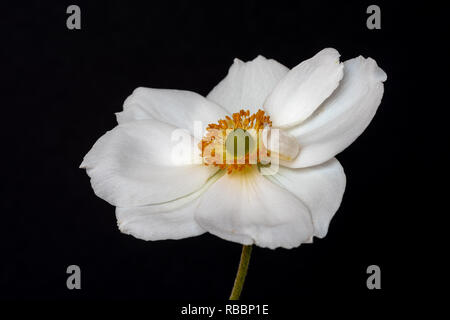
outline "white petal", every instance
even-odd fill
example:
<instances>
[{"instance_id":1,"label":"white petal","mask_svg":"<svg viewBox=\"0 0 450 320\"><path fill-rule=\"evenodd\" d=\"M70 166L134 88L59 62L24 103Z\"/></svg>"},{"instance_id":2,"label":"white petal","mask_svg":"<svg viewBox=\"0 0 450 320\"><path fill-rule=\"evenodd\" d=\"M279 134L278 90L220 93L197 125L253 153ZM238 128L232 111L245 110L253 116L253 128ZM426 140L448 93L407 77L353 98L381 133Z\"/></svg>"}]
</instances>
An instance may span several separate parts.
<instances>
[{"instance_id":1,"label":"white petal","mask_svg":"<svg viewBox=\"0 0 450 320\"><path fill-rule=\"evenodd\" d=\"M381 101L384 89L382 82L388 78L383 70L377 66L376 62L370 58L366 59L361 56L344 62L344 77L339 87L309 119L300 125L288 131L299 140L300 152L296 159L291 162L281 162L284 166L295 167L305 167L315 165L327 161L350 145L366 128L374 116Z\"/></svg>"},{"instance_id":2,"label":"white petal","mask_svg":"<svg viewBox=\"0 0 450 320\"><path fill-rule=\"evenodd\" d=\"M184 197L169 202L147 206L133 207L128 207L124 208L120 207L116 207L116 214L118 226L121 232L132 235L137 238L145 240L154 240L179 239L196 236L206 231L198 225L194 218L194 214L199 202L199 198L207 188L211 184L223 175L223 172L217 172L201 189Z\"/></svg>"},{"instance_id":3,"label":"white petal","mask_svg":"<svg viewBox=\"0 0 450 320\"><path fill-rule=\"evenodd\" d=\"M200 139L202 137L203 129L210 123L216 123L218 119L223 119L228 113L221 107L198 94L190 91L162 89L142 88L142 87L134 90L133 94L128 97L124 103L124 111L116 114L118 124L138 120L152 119L167 123L179 128L187 129L191 134ZM195 125L196 120L202 123L199 126L200 130L196 130Z\"/></svg>"},{"instance_id":4,"label":"white petal","mask_svg":"<svg viewBox=\"0 0 450 320\"><path fill-rule=\"evenodd\" d=\"M317 166L299 169L295 169L280 167L277 174L272 176L266 177L297 196L309 209L312 216L314 227L314 235L318 237L323 238L327 233L329 224L332 218L340 206L345 189L346 183L346 177L343 169L337 159L333 158L327 162Z\"/></svg>"},{"instance_id":5,"label":"white petal","mask_svg":"<svg viewBox=\"0 0 450 320\"><path fill-rule=\"evenodd\" d=\"M343 66L339 61L340 54L334 49L328 48L321 51L311 58L301 63L294 68L280 81L264 104L264 108L270 116L274 126L279 127L289 127L300 123L309 117L320 105L337 87L343 75Z\"/></svg>"},{"instance_id":6,"label":"white petal","mask_svg":"<svg viewBox=\"0 0 450 320\"><path fill-rule=\"evenodd\" d=\"M252 114L263 107L263 103L275 86L285 75L289 69L276 61L271 59L267 59L262 56L259 56L253 60L245 63L238 59L235 59L233 64L230 68L226 77L208 94L207 98L226 108L230 114L237 112L242 109L249 109Z\"/></svg>"},{"instance_id":7,"label":"white petal","mask_svg":"<svg viewBox=\"0 0 450 320\"><path fill-rule=\"evenodd\" d=\"M191 139L172 140L172 134L176 128L170 125L154 120L142 120L121 124L108 132L99 139L85 157L81 167L86 168L94 191L101 198L116 206L137 206L169 201L192 192L200 188L215 170L194 163L189 151L196 152ZM185 153L173 153L181 146Z\"/></svg>"},{"instance_id":8,"label":"white petal","mask_svg":"<svg viewBox=\"0 0 450 320\"><path fill-rule=\"evenodd\" d=\"M122 233L128 234L140 239L148 241L174 239L179 239L201 235L205 230L200 227L195 220L192 214L198 204L196 200L191 202L175 210L167 212L154 212L156 209L151 206L133 207L122 208L117 206L116 210L116 214L118 221L118 227Z\"/></svg>"},{"instance_id":9,"label":"white petal","mask_svg":"<svg viewBox=\"0 0 450 320\"><path fill-rule=\"evenodd\" d=\"M297 197L263 177L256 168L249 171L243 172L235 172L225 175L214 184L203 194L195 217L199 225L211 233L227 240L247 245L255 244L261 247L267 247L273 249L279 247L292 248L310 240L314 231L309 211Z\"/></svg>"}]
</instances>

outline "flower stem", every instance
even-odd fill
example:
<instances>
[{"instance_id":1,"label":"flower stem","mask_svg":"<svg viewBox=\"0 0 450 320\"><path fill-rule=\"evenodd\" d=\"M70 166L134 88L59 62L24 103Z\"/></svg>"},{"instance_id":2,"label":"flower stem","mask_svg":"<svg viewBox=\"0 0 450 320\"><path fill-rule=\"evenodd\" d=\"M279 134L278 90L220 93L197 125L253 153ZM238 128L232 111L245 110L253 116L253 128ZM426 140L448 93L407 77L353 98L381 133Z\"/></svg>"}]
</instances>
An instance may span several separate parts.
<instances>
[{"instance_id":1,"label":"flower stem","mask_svg":"<svg viewBox=\"0 0 450 320\"><path fill-rule=\"evenodd\" d=\"M252 249L252 245L248 245L250 246L244 245L242 249L241 257L237 273L232 291L230 296L230 300L239 300L244 284L247 273L251 255Z\"/></svg>"}]
</instances>

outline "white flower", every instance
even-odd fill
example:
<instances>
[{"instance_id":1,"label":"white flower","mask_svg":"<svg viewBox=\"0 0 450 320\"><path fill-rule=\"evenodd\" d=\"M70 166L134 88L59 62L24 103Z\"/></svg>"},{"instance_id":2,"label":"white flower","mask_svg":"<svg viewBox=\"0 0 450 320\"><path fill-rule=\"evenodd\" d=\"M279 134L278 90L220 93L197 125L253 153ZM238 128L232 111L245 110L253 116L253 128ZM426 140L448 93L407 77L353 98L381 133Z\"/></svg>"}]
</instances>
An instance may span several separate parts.
<instances>
[{"instance_id":1,"label":"white flower","mask_svg":"<svg viewBox=\"0 0 450 320\"><path fill-rule=\"evenodd\" d=\"M312 240L313 236L322 237L326 235L330 221L340 205L345 188L346 178L343 169L334 156L351 144L366 128L375 114L383 94L383 82L387 77L372 58L359 57L340 63L338 51L328 48L290 70L276 61L259 56L246 64L236 58L227 75L205 98L190 91L138 88L125 101L123 111L117 114L118 125L99 139L85 157L81 167L86 168L95 194L115 206L119 229L123 232L145 240L176 239L194 236L209 232L224 239L247 245L251 244L271 248L291 248ZM186 129L198 142L206 144L207 138L195 128L195 120L222 130L225 126L235 128L238 121L250 123L252 113L254 122L267 129L272 121L272 128L280 128L280 166L274 175L261 175L259 165L214 165L206 155L200 163L190 156L183 156L176 161L171 156L175 143L171 136L176 128Z\"/></svg>"}]
</instances>

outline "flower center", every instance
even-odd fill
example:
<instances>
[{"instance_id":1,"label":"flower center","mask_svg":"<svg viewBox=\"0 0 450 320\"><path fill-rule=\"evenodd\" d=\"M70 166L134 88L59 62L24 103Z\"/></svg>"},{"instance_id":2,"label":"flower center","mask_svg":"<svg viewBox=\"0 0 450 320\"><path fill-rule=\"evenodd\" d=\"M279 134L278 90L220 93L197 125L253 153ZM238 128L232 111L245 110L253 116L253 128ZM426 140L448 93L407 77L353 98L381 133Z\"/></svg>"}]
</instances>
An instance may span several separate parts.
<instances>
[{"instance_id":1,"label":"flower center","mask_svg":"<svg viewBox=\"0 0 450 320\"><path fill-rule=\"evenodd\" d=\"M266 116L264 110L259 110L255 113L251 115L249 110L241 110L239 112L220 120L216 123L209 124L206 129L206 134L199 144L204 165L214 165L222 169L227 169L228 174L236 170L240 171L245 168L253 165L264 164L270 155L270 151L267 150L262 142L262 137L263 129L272 125L269 116Z\"/></svg>"}]
</instances>

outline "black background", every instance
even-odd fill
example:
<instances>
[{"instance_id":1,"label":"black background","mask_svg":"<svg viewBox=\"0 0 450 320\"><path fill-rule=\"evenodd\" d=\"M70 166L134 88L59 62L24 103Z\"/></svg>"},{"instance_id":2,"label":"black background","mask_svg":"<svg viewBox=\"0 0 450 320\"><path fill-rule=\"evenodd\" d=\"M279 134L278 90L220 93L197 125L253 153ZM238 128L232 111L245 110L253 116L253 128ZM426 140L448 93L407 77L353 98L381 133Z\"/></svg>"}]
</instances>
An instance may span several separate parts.
<instances>
[{"instance_id":1,"label":"black background","mask_svg":"<svg viewBox=\"0 0 450 320\"><path fill-rule=\"evenodd\" d=\"M347 173L347 187L342 205L332 221L327 238L291 250L255 248L242 299L262 302L311 300L354 302L390 302L402 297L423 294L422 285L429 281L422 266L433 265L429 247L434 235L428 220L440 220L437 213L430 219L430 208L422 209L421 196L431 188L425 181L428 155L442 152L442 145L427 136L435 127L427 117L444 107L431 92L445 91L444 84L427 72L444 73L443 66L435 63L449 57L439 46L446 41L443 34L442 6L376 2L381 8L382 30L368 30L366 9L371 3L305 1L266 3L260 1L195 3L191 2L59 1L31 1L6 5L2 10L2 111L3 151L2 168L0 298L8 300L131 300L226 301L235 275L241 247L208 234L183 240L147 242L119 233L113 207L94 195L84 170L78 169L83 157L99 137L116 125L114 113L120 111L124 100L135 88L141 86L190 90L205 95L225 76L234 57L249 61L260 54L277 60L290 68L326 47L336 47L344 60L360 55L373 57L388 75L383 100L371 125L355 143L337 157ZM66 267L72 264L80 265L82 272L82 290L66 289ZM69 4L79 4L82 14L82 30L68 30L66 9ZM368 290L366 268L372 264L380 265L382 273L382 290Z\"/></svg>"}]
</instances>

